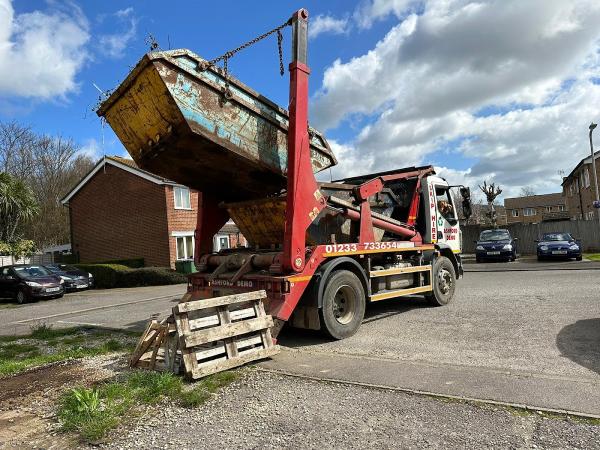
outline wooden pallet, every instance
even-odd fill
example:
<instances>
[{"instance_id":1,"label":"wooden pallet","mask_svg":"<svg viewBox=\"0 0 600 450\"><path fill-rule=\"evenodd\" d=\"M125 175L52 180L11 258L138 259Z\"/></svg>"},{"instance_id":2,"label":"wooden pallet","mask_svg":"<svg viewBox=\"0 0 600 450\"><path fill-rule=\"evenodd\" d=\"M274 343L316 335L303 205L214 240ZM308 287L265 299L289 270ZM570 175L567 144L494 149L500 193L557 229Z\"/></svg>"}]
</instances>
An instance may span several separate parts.
<instances>
[{"instance_id":1,"label":"wooden pallet","mask_svg":"<svg viewBox=\"0 0 600 450\"><path fill-rule=\"evenodd\" d=\"M248 362L269 357L279 352L279 346L274 345L270 329L273 325L273 319L265 313L263 301L266 297L266 292L263 290L246 293L191 301L189 294L173 310L185 372L188 378L195 379L242 365Z\"/></svg>"},{"instance_id":2,"label":"wooden pallet","mask_svg":"<svg viewBox=\"0 0 600 450\"><path fill-rule=\"evenodd\" d=\"M179 340L177 334L174 321L171 316L161 322L152 319L148 324L145 331L142 335L129 361L130 368L131 367L162 371L170 371L176 373L180 373L181 357L181 352L178 351L178 344Z\"/></svg>"}]
</instances>

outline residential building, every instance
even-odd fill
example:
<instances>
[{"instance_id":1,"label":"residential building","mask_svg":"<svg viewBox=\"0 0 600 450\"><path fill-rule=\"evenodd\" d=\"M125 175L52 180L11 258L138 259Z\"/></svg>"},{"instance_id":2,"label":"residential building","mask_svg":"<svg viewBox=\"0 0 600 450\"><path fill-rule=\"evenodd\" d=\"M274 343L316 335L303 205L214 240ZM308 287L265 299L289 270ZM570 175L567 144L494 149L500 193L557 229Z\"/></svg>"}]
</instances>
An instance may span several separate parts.
<instances>
[{"instance_id":1,"label":"residential building","mask_svg":"<svg viewBox=\"0 0 600 450\"><path fill-rule=\"evenodd\" d=\"M570 216L568 210L565 198L562 193L547 194L527 196L512 198L505 198L504 205L506 209L507 219L507 224L516 223L538 223L543 221L564 220L568 220Z\"/></svg>"},{"instance_id":2,"label":"residential building","mask_svg":"<svg viewBox=\"0 0 600 450\"><path fill-rule=\"evenodd\" d=\"M573 220L594 220L598 211L592 206L595 199L595 191L592 160L592 154L581 160L569 174L568 176L564 177L562 182L563 192L570 215ZM594 157L596 165L597 176L600 181L600 151L594 153Z\"/></svg>"},{"instance_id":3,"label":"residential building","mask_svg":"<svg viewBox=\"0 0 600 450\"><path fill-rule=\"evenodd\" d=\"M195 246L194 235L197 220L198 192L141 169L132 160L116 157L104 157L95 166L63 199L62 203L69 208L72 252L78 261L90 263L118 259L143 258L148 266L175 266L175 261L193 259ZM246 245L246 241L231 222L214 239L214 250Z\"/></svg>"}]
</instances>

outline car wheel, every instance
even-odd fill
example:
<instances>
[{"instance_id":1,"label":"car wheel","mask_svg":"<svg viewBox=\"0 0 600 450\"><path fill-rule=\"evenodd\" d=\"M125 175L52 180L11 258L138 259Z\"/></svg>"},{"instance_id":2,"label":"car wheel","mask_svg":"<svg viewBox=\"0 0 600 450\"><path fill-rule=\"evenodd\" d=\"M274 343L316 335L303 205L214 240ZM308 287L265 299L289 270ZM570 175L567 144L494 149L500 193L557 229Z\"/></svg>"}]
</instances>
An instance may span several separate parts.
<instances>
[{"instance_id":1,"label":"car wheel","mask_svg":"<svg viewBox=\"0 0 600 450\"><path fill-rule=\"evenodd\" d=\"M543 257L541 255L537 255L537 259L538 263L539 261L543 261Z\"/></svg>"},{"instance_id":2,"label":"car wheel","mask_svg":"<svg viewBox=\"0 0 600 450\"><path fill-rule=\"evenodd\" d=\"M576 261L582 261L582 256L581 255L576 257Z\"/></svg>"},{"instance_id":3,"label":"car wheel","mask_svg":"<svg viewBox=\"0 0 600 450\"><path fill-rule=\"evenodd\" d=\"M27 297L26 293L22 290L21 289L17 291L15 298L17 303L19 304L23 304L27 301Z\"/></svg>"},{"instance_id":4,"label":"car wheel","mask_svg":"<svg viewBox=\"0 0 600 450\"><path fill-rule=\"evenodd\" d=\"M343 339L351 336L356 333L361 324L364 317L366 305L365 292L363 285L357 275L350 271L346 270L338 270L328 277L323 294L323 304L320 310L320 316L323 332L328 336L335 339Z\"/></svg>"}]
</instances>

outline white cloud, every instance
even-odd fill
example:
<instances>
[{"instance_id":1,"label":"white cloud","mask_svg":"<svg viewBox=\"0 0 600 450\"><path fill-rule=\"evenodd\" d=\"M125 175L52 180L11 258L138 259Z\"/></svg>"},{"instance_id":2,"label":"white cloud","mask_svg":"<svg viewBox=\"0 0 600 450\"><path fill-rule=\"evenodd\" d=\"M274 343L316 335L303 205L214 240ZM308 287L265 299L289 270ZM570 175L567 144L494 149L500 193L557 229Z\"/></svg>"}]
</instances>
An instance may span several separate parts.
<instances>
[{"instance_id":1,"label":"white cloud","mask_svg":"<svg viewBox=\"0 0 600 450\"><path fill-rule=\"evenodd\" d=\"M373 0L371 1L365 0L358 9L354 12L353 17L360 28L370 28L374 22L385 18L391 14L395 14L397 17L401 17L413 8L419 4L419 2L415 0Z\"/></svg>"},{"instance_id":2,"label":"white cloud","mask_svg":"<svg viewBox=\"0 0 600 450\"><path fill-rule=\"evenodd\" d=\"M371 170L381 170L438 160L442 151L446 152L447 170L452 170L451 157L475 161L470 169L447 172L475 183L493 177L510 192L518 193L520 186L532 186L539 192L560 190L558 169L570 170L576 162L587 154L587 127L591 119L599 120L600 86L592 83L589 78L600 76L600 5L597 1L523 0L430 0L423 3L423 10L416 14L413 2L375 0L360 7L371 12L371 22L392 13L399 22L369 51L348 61L335 60L325 72L322 87L312 101L311 122L321 128L334 128L349 118L369 117L369 122L351 142L340 142L349 158Z\"/></svg>"},{"instance_id":3,"label":"white cloud","mask_svg":"<svg viewBox=\"0 0 600 450\"><path fill-rule=\"evenodd\" d=\"M84 47L89 39L89 28L87 20L79 8L73 3L51 3L48 12L36 11L15 15L11 0L0 0L0 95L45 98L58 97L77 90L76 76L88 57Z\"/></svg>"},{"instance_id":4,"label":"white cloud","mask_svg":"<svg viewBox=\"0 0 600 450\"><path fill-rule=\"evenodd\" d=\"M322 34L328 33L333 34L344 34L348 32L349 20L346 18L337 19L331 16L321 14L312 19L311 18L309 29L309 38L313 39Z\"/></svg>"},{"instance_id":5,"label":"white cloud","mask_svg":"<svg viewBox=\"0 0 600 450\"><path fill-rule=\"evenodd\" d=\"M103 152L99 143L95 138L87 139L77 152L77 154L89 157L93 159L98 159L102 156Z\"/></svg>"},{"instance_id":6,"label":"white cloud","mask_svg":"<svg viewBox=\"0 0 600 450\"><path fill-rule=\"evenodd\" d=\"M114 58L120 58L124 56L125 51L135 37L137 32L137 20L134 15L134 11L132 7L127 7L129 8L118 10L112 15L115 19L114 23L118 23L123 30L117 33L100 35L99 40L100 51L107 56Z\"/></svg>"}]
</instances>

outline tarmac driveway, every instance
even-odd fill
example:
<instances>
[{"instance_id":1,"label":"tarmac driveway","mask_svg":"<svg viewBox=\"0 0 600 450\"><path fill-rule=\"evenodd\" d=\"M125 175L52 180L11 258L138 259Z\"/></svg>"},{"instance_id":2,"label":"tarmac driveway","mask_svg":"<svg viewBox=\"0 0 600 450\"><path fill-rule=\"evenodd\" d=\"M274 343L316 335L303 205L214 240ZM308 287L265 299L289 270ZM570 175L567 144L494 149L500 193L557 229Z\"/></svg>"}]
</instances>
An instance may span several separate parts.
<instances>
[{"instance_id":1,"label":"tarmac driveway","mask_svg":"<svg viewBox=\"0 0 600 450\"><path fill-rule=\"evenodd\" d=\"M280 343L289 349L261 365L265 368L303 376L346 381L430 393L510 403L534 407L569 411L600 416L600 270L539 270L499 271L495 269L469 273L460 282L454 302L446 307L430 308L420 298L391 300L371 305L364 323L356 336L342 341L326 341L317 334L301 330L288 330L280 335Z\"/></svg>"}]
</instances>

